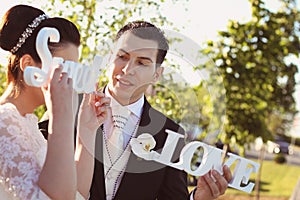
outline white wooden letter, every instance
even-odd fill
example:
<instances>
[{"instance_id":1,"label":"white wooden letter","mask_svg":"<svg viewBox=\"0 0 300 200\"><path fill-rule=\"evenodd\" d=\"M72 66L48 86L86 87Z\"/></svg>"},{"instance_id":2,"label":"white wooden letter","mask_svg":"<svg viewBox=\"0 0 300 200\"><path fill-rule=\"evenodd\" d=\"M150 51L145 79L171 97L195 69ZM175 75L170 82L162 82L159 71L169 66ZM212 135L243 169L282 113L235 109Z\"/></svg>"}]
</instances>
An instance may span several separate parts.
<instances>
[{"instance_id":1,"label":"white wooden letter","mask_svg":"<svg viewBox=\"0 0 300 200\"><path fill-rule=\"evenodd\" d=\"M54 28L44 28L39 31L39 32L37 36L36 47L37 52L41 59L42 64L42 68L40 69L37 67L33 66L29 66L25 68L24 73L24 80L27 84L31 86L40 87L44 85L48 80L48 76L49 68L52 64L52 56L50 51L48 48L48 39L49 37L51 42L58 42L59 40L59 32Z\"/></svg>"},{"instance_id":2,"label":"white wooden letter","mask_svg":"<svg viewBox=\"0 0 300 200\"><path fill-rule=\"evenodd\" d=\"M229 184L229 186L239 190L244 191L249 193L252 191L255 184L251 182L249 184L249 179L252 172L256 173L258 170L260 166L259 164L236 155L231 153L228 153L229 158L225 163L229 168L236 160L237 162L237 163L234 170L233 177L232 181ZM247 186L241 186L241 183L245 184Z\"/></svg>"}]
</instances>

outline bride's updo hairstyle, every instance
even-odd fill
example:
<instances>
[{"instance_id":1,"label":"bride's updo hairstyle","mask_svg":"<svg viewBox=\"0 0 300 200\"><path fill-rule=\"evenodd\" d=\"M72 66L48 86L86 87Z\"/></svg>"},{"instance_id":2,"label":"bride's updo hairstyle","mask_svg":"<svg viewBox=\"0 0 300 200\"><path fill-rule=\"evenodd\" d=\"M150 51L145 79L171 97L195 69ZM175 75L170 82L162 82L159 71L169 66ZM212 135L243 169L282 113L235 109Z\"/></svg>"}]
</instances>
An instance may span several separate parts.
<instances>
[{"instance_id":1,"label":"bride's updo hairstyle","mask_svg":"<svg viewBox=\"0 0 300 200\"><path fill-rule=\"evenodd\" d=\"M32 57L35 62L40 63L41 61L37 53L35 46L37 35L40 29L44 27L52 27L57 29L60 34L60 39L59 43L52 43L48 42L49 49L53 53L55 49L65 45L72 44L78 47L80 44L80 35L76 26L71 22L63 18L49 18L42 10L26 5L17 5L8 10L3 17L0 26L0 46L3 50L11 52L7 68L7 85L12 84L13 90L14 92L13 97L17 97L24 87L23 74L19 64L20 59L23 55L28 54Z\"/></svg>"}]
</instances>

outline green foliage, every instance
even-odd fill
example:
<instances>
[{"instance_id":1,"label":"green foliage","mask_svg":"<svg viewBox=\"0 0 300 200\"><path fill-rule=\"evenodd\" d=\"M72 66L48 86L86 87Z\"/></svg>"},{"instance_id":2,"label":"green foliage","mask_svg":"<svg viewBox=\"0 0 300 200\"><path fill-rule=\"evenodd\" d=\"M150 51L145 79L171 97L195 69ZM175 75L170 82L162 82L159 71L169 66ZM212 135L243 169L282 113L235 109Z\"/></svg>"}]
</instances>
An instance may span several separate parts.
<instances>
[{"instance_id":1,"label":"green foliage","mask_svg":"<svg viewBox=\"0 0 300 200\"><path fill-rule=\"evenodd\" d=\"M151 104L156 108L167 115L170 118L179 123L183 123L188 121L192 123L198 123L194 121L199 113L199 109L195 93L193 89L188 87L185 83L179 82L168 81L163 80L160 83L149 88L149 92L148 99ZM195 101L190 101L189 98L193 98Z\"/></svg>"},{"instance_id":2,"label":"green foliage","mask_svg":"<svg viewBox=\"0 0 300 200\"><path fill-rule=\"evenodd\" d=\"M42 105L40 106L34 110L34 113L38 118L40 120L44 114L46 110L46 106L44 105Z\"/></svg>"},{"instance_id":3,"label":"green foliage","mask_svg":"<svg viewBox=\"0 0 300 200\"><path fill-rule=\"evenodd\" d=\"M236 143L242 146L253 141L257 137L261 135L264 141L272 138L273 134L282 134L287 130L296 112L293 94L295 90L295 75L297 71L296 65L286 62L287 58L292 55L297 56L300 49L299 40L297 36L297 24L299 23L298 12L293 5L294 1L281 1L283 5L282 9L275 13L271 12L264 7L263 1L259 0L251 0L252 12L252 20L244 24L234 21L229 22L227 31L220 32L220 37L219 41L209 41L204 51L209 54L217 65L220 72L222 74L226 91L226 113L225 128L223 138L223 142L228 143Z\"/></svg>"},{"instance_id":4,"label":"green foliage","mask_svg":"<svg viewBox=\"0 0 300 200\"><path fill-rule=\"evenodd\" d=\"M199 139L205 139L204 141L208 143L214 144L218 139L223 129L226 111L225 93L226 93L222 77L215 65L210 59L205 64L201 64L194 69L201 69L201 70L205 69L209 73L209 77L204 81L202 81L199 85L194 88L197 92L198 96L198 104L201 112L200 113L201 118L200 123L203 133ZM198 54L202 57L204 55Z\"/></svg>"},{"instance_id":5,"label":"green foliage","mask_svg":"<svg viewBox=\"0 0 300 200\"><path fill-rule=\"evenodd\" d=\"M4 90L6 87L6 75L4 71L4 66L0 65L0 96L3 94Z\"/></svg>"}]
</instances>

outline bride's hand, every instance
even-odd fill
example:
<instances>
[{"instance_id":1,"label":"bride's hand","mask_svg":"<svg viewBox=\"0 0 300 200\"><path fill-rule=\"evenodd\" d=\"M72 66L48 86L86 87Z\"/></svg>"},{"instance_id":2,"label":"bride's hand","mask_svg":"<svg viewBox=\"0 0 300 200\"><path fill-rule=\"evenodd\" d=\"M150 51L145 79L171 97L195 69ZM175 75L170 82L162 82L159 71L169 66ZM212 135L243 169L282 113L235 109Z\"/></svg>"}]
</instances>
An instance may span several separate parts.
<instances>
[{"instance_id":1,"label":"bride's hand","mask_svg":"<svg viewBox=\"0 0 300 200\"><path fill-rule=\"evenodd\" d=\"M53 70L50 76L50 80L48 84L42 88L43 93L44 93L45 102L48 112L54 114L59 114L66 117L72 116L72 109L73 87L73 82L71 78L68 78L68 74L64 72L62 72L63 68L60 64Z\"/></svg>"}]
</instances>

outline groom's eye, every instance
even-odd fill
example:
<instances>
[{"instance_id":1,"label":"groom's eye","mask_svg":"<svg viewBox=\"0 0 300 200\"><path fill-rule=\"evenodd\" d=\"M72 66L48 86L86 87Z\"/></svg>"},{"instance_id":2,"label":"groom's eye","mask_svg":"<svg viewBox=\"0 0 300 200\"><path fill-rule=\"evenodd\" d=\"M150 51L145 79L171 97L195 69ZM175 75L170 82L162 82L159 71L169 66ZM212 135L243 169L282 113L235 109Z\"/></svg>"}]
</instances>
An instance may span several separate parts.
<instances>
[{"instance_id":1,"label":"groom's eye","mask_svg":"<svg viewBox=\"0 0 300 200\"><path fill-rule=\"evenodd\" d=\"M138 65L143 66L149 66L153 63L149 60L147 59L141 59L137 61Z\"/></svg>"}]
</instances>

